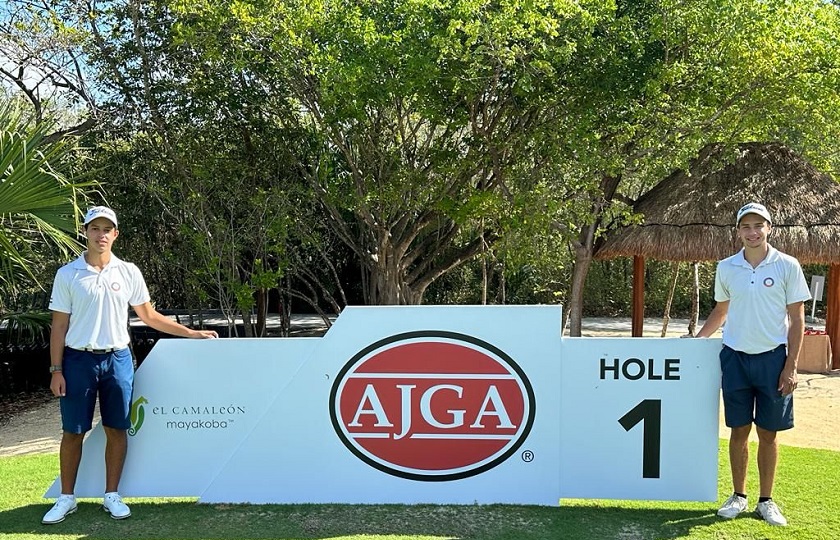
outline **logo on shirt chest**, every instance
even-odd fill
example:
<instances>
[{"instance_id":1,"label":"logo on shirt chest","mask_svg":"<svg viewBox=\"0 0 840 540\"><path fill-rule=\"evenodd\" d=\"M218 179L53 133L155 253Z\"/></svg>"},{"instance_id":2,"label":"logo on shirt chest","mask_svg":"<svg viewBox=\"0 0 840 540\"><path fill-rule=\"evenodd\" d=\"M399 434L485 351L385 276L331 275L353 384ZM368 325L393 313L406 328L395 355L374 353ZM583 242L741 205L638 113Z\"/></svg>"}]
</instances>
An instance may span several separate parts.
<instances>
[{"instance_id":1,"label":"logo on shirt chest","mask_svg":"<svg viewBox=\"0 0 840 540\"><path fill-rule=\"evenodd\" d=\"M120 291L121 287L120 283L116 282L112 282L110 285L111 291L112 289L115 293L116 292ZM766 285L766 280L765 283Z\"/></svg>"},{"instance_id":2,"label":"logo on shirt chest","mask_svg":"<svg viewBox=\"0 0 840 540\"><path fill-rule=\"evenodd\" d=\"M763 281L764 286L770 288L768 287L772 287L775 283L774 279L771 277L766 277Z\"/></svg>"}]
</instances>

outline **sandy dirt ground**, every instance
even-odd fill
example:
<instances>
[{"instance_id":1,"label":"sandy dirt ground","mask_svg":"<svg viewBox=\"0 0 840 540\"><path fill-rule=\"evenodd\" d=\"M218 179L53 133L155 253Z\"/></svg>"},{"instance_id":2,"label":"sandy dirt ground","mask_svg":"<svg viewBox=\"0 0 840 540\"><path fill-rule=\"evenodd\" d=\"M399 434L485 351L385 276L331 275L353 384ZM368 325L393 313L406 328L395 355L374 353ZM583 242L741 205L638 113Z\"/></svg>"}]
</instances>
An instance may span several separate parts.
<instances>
[{"instance_id":1,"label":"sandy dirt ground","mask_svg":"<svg viewBox=\"0 0 840 540\"><path fill-rule=\"evenodd\" d=\"M824 374L799 373L799 386L795 393L795 428L778 434L780 443L786 445L828 449L840 452L840 369ZM55 400L18 413L0 426L0 457L6 456L57 452L60 439L60 417L58 404ZM584 321L582 335L594 337L630 337L630 322L626 319L589 319ZM686 334L687 320L672 320L669 324L667 336L672 337ZM648 319L645 324L644 336L660 336L662 324L660 319ZM729 430L723 425L722 403L720 409L720 438L728 438ZM756 441L754 430L750 438Z\"/></svg>"}]
</instances>

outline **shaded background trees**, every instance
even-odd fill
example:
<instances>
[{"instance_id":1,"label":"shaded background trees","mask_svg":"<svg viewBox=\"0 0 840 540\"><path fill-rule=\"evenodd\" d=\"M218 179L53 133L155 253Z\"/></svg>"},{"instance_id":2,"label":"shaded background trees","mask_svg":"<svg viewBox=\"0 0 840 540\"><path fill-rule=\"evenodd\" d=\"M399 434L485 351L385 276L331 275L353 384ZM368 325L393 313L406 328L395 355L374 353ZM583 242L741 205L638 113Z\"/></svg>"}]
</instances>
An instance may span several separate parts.
<instances>
[{"instance_id":1,"label":"shaded background trees","mask_svg":"<svg viewBox=\"0 0 840 540\"><path fill-rule=\"evenodd\" d=\"M709 143L778 139L797 150L829 173L838 171L839 9L832 3L735 0L498 3L457 1L311 2L306 0L214 3L125 0L93 3L67 0L40 6L11 0L1 24L7 88L23 94L37 115L46 106L66 113L56 138L83 133L94 150L89 168L128 230L120 252L141 264L159 302L169 307L221 308L232 323L240 315L249 334L262 335L266 310L308 309L334 313L348 303L565 303L573 336L579 333L582 313L623 313L629 274L626 262L592 262L600 241L612 229L632 221L629 203ZM651 265L648 274L654 312L670 287L672 268ZM674 310L692 293L687 271Z\"/></svg>"}]
</instances>

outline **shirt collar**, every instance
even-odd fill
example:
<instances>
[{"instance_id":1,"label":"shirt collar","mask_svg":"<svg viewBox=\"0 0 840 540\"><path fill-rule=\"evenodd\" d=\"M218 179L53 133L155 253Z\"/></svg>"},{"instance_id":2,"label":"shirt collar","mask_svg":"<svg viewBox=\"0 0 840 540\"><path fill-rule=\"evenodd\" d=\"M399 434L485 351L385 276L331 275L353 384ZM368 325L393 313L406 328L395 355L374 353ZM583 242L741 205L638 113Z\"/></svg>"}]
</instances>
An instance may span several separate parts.
<instances>
[{"instance_id":1,"label":"shirt collar","mask_svg":"<svg viewBox=\"0 0 840 540\"><path fill-rule=\"evenodd\" d=\"M85 259L86 250L79 257L70 263L72 267L82 269L88 269L88 264ZM105 267L107 268L121 264L122 262L117 256L112 253L110 263Z\"/></svg>"},{"instance_id":2,"label":"shirt collar","mask_svg":"<svg viewBox=\"0 0 840 540\"><path fill-rule=\"evenodd\" d=\"M756 268L775 262L780 256L778 250L768 243L768 249L766 257L760 262ZM738 254L734 257L732 262L737 265L752 268L752 267L746 260L744 254L745 249L742 247Z\"/></svg>"}]
</instances>

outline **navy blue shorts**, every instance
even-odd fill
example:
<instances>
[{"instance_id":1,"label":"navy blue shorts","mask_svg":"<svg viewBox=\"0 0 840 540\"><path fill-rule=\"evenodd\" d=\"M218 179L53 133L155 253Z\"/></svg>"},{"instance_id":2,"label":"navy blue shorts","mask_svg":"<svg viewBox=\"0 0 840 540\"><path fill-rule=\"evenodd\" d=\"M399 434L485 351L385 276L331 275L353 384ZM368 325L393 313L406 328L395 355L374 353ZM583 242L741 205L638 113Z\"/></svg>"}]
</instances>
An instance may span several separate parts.
<instances>
[{"instance_id":1,"label":"navy blue shorts","mask_svg":"<svg viewBox=\"0 0 840 540\"><path fill-rule=\"evenodd\" d=\"M786 360L786 345L781 345L775 349L764 353L752 354L743 353L724 346L720 354L725 422L728 427L741 427L753 422L759 427L768 431L780 431L792 428L794 424L793 407L793 394L783 396L778 389L780 376Z\"/></svg>"},{"instance_id":2,"label":"navy blue shorts","mask_svg":"<svg viewBox=\"0 0 840 540\"><path fill-rule=\"evenodd\" d=\"M124 430L130 427L129 419L134 373L132 354L128 348L101 354L76 350L65 346L63 361L63 373L66 384L66 395L60 399L63 432L80 434L91 430L97 397L100 402L100 412L103 426Z\"/></svg>"}]
</instances>

